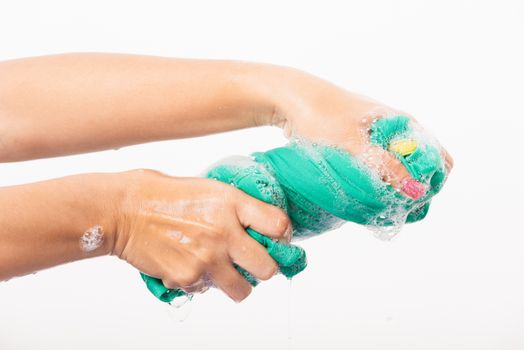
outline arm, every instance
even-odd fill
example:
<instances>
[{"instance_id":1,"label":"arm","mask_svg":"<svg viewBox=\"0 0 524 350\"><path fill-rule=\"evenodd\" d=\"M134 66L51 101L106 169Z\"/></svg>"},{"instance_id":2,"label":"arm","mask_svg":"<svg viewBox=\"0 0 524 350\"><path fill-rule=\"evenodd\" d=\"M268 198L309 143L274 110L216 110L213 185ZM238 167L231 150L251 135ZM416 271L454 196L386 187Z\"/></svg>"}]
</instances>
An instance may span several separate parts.
<instances>
[{"instance_id":1,"label":"arm","mask_svg":"<svg viewBox=\"0 0 524 350\"><path fill-rule=\"evenodd\" d=\"M0 161L13 161L113 148L126 145L158 140L189 137L255 126L267 122L259 120L272 114L274 105L265 85L255 79L271 66L228 61L190 60L144 56L109 54L68 54L30 58L0 62Z\"/></svg>"},{"instance_id":2,"label":"arm","mask_svg":"<svg viewBox=\"0 0 524 350\"><path fill-rule=\"evenodd\" d=\"M370 146L366 130L374 117L401 113L379 103L349 92L321 79L291 68L236 61L195 60L112 54L67 54L0 62L0 161L12 161L98 150L157 140L188 137L262 125L276 125L283 128L287 136L305 138L342 147L354 155L359 156L371 167L381 169L383 178L400 190L404 181L411 176L396 158L383 150ZM451 157L442 149L449 171L452 165Z\"/></svg>"},{"instance_id":3,"label":"arm","mask_svg":"<svg viewBox=\"0 0 524 350\"><path fill-rule=\"evenodd\" d=\"M116 223L114 216L117 203L122 202L123 194L118 185L117 176L105 174L90 174L69 177L37 183L0 188L0 205L2 209L0 217L0 280L22 275L56 265L84 258L110 254L114 247L114 235ZM81 238L86 231L97 226L103 227L103 232L93 232L91 244L81 245Z\"/></svg>"}]
</instances>

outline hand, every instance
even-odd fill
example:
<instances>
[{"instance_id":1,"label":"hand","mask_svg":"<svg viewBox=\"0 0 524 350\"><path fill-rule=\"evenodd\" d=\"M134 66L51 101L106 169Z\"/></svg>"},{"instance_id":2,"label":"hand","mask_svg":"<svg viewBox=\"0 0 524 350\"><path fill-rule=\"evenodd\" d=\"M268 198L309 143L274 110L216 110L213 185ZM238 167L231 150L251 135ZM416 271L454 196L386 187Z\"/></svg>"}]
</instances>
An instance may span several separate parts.
<instances>
[{"instance_id":1,"label":"hand","mask_svg":"<svg viewBox=\"0 0 524 350\"><path fill-rule=\"evenodd\" d=\"M371 145L369 141L369 129L374 120L387 116L406 115L416 122L412 117L403 112L395 110L380 103L356 94L347 91L317 77L295 70L278 67L277 79L271 83L275 104L274 112L268 123L281 127L287 137L293 137L304 138L310 141L336 146L345 149L351 154L359 158L370 167L378 170L383 179L412 198L412 192L405 187L406 182L412 177L402 164L394 155L379 147ZM448 174L453 165L453 160L444 148L438 146L445 161Z\"/></svg>"},{"instance_id":2,"label":"hand","mask_svg":"<svg viewBox=\"0 0 524 350\"><path fill-rule=\"evenodd\" d=\"M233 263L242 267L258 279L267 280L278 271L277 263L270 257L265 248L248 235L244 229L250 227L272 238L289 241L291 233L290 221L283 211L276 207L258 200L231 186L214 180L197 178L174 178L149 170L127 172L128 193L117 215L117 229L115 247L113 253L148 275L161 279L167 288L180 289L190 293L203 291L211 284L216 286L237 302L248 296L252 287L234 268Z\"/></svg>"}]
</instances>

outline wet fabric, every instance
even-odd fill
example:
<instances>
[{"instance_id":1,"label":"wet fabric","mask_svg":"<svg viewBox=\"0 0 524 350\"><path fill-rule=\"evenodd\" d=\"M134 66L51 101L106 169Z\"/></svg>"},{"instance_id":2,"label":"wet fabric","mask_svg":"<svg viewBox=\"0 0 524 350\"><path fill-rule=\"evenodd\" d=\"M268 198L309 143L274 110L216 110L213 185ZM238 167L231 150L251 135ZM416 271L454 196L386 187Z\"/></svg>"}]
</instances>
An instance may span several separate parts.
<instances>
[{"instance_id":1,"label":"wet fabric","mask_svg":"<svg viewBox=\"0 0 524 350\"><path fill-rule=\"evenodd\" d=\"M391 142L404 138L417 139L417 148L408 155L394 153L416 180L425 184L429 188L421 199L413 200L405 197L383 182L359 160L343 150L322 145L293 142L286 146L252 154L252 161L223 163L210 169L206 176L232 185L257 198L280 207L288 213L294 227L293 238L302 238L316 235L335 228L345 221L366 225L387 226L407 222L413 222L423 219L428 211L431 199L442 187L446 174L443 160L437 147L418 136L411 126L409 118L402 116L378 119L371 125L370 138L372 144L388 149ZM264 246L279 265L281 273L290 278L303 270L307 264L305 252L297 246L278 243L249 228L247 233ZM164 287L161 280L142 274L148 288L160 301L169 302L185 292ZM246 271L237 265L237 269L254 286L259 282Z\"/></svg>"}]
</instances>

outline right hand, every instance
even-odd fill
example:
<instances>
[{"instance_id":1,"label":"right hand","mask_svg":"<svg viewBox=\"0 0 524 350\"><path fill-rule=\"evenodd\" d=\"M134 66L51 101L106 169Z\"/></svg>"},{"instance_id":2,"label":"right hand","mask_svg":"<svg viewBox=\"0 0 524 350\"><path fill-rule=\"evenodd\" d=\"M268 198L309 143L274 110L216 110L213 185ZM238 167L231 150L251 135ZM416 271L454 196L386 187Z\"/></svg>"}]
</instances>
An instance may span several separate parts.
<instances>
[{"instance_id":1,"label":"right hand","mask_svg":"<svg viewBox=\"0 0 524 350\"><path fill-rule=\"evenodd\" d=\"M382 117L404 115L409 117L420 127L414 118L404 112L389 107L381 103L348 91L329 82L301 71L284 67L272 66L266 75L270 79L268 83L271 98L274 102L273 113L270 115L266 114L257 120L258 125L275 125L281 127L287 137L297 137L311 141L339 147L359 159L370 168L376 170L383 180L412 199L418 199L425 190L425 186L414 180L409 172L394 154L371 143L369 139L369 130L374 120ZM453 161L450 155L442 146L435 144L440 151L448 174L453 166Z\"/></svg>"},{"instance_id":2,"label":"right hand","mask_svg":"<svg viewBox=\"0 0 524 350\"><path fill-rule=\"evenodd\" d=\"M118 211L115 245L113 254L126 261L148 275L161 279L167 288L175 289L180 288L187 292L200 292L213 285L221 289L232 299L238 302L250 295L252 287L234 268L233 263L242 267L260 280L268 280L279 270L276 262L270 257L265 248L248 235L244 228L250 227L272 238L290 241L291 225L288 217L281 209L256 199L229 185L211 179L171 177L151 170L136 170L126 173L128 184L124 202Z\"/></svg>"}]
</instances>

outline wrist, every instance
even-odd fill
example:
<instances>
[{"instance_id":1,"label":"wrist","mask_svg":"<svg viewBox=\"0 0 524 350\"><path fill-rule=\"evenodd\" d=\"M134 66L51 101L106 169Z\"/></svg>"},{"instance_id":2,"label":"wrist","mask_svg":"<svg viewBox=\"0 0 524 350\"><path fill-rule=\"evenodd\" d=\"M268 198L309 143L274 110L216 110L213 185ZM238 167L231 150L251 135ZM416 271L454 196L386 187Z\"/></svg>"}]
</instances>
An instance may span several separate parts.
<instances>
[{"instance_id":1,"label":"wrist","mask_svg":"<svg viewBox=\"0 0 524 350\"><path fill-rule=\"evenodd\" d=\"M314 87L313 77L307 73L297 69L283 66L264 64L257 64L251 74L250 84L265 101L267 113L260 115L256 122L256 126L276 126L282 128L288 127L294 114L307 106L304 102L307 98L307 94L313 94L309 90Z\"/></svg>"},{"instance_id":2,"label":"wrist","mask_svg":"<svg viewBox=\"0 0 524 350\"><path fill-rule=\"evenodd\" d=\"M92 195L96 197L94 201L95 210L97 218L91 221L98 223L93 227L88 229L92 229L95 227L100 227L103 234L103 242L101 251L101 255L113 255L119 238L118 234L120 222L119 218L121 209L126 193L126 183L123 173L105 173L103 174L92 174L92 181L96 184Z\"/></svg>"},{"instance_id":3,"label":"wrist","mask_svg":"<svg viewBox=\"0 0 524 350\"><path fill-rule=\"evenodd\" d=\"M251 106L255 106L250 117L249 123L249 127L264 126L277 126L281 127L284 124L286 115L284 112L287 108L286 107L290 102L292 93L291 86L292 75L298 72L293 69L281 66L267 64L251 63L238 63L238 69L235 80L239 82L239 90L250 94L247 98L250 102Z\"/></svg>"},{"instance_id":4,"label":"wrist","mask_svg":"<svg viewBox=\"0 0 524 350\"><path fill-rule=\"evenodd\" d=\"M158 176L159 173L153 170L145 169L133 169L125 172L114 174L117 182L111 191L114 205L112 218L114 220L111 249L108 255L113 255L121 259L126 260L126 248L133 239L131 226L136 223L140 215L142 191L148 188L152 185L151 180L152 176Z\"/></svg>"}]
</instances>

